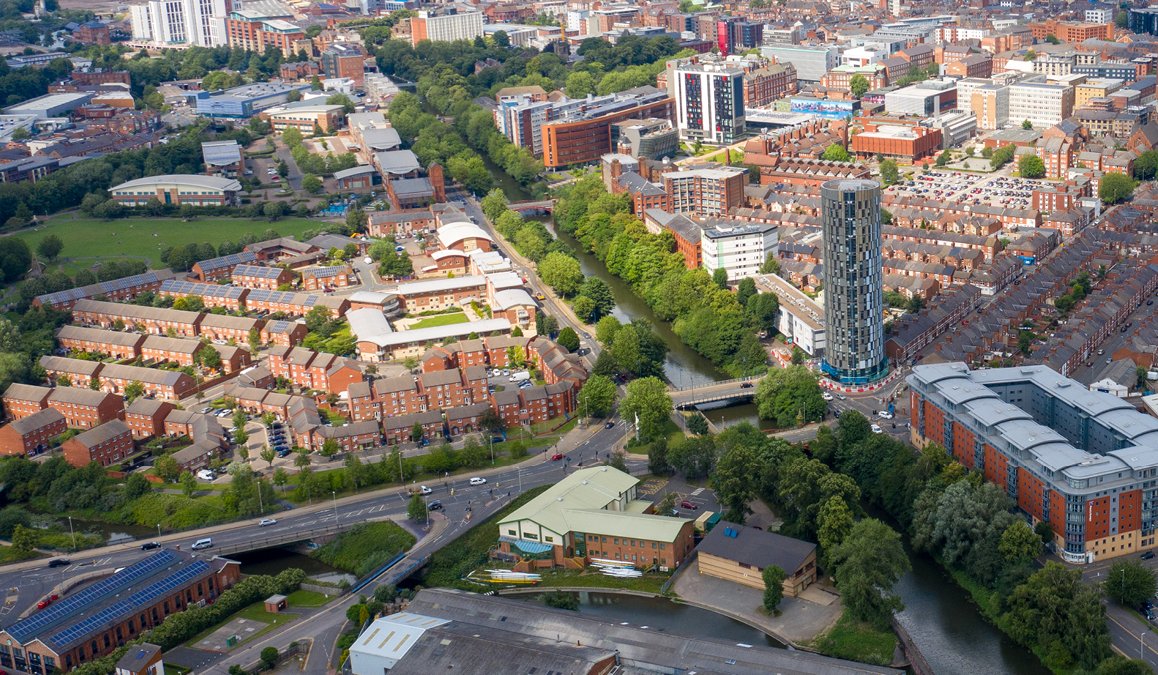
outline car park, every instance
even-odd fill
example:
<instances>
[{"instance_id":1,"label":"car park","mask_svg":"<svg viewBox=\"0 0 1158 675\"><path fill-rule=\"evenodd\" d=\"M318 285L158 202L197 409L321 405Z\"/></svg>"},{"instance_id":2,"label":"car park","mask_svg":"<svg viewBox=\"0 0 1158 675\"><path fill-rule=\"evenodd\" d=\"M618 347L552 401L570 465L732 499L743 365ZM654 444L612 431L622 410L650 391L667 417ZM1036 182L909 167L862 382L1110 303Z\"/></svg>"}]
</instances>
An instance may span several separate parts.
<instances>
[{"instance_id":1,"label":"car park","mask_svg":"<svg viewBox=\"0 0 1158 675\"><path fill-rule=\"evenodd\" d=\"M481 485L486 484L487 480L481 477L473 477L469 480L469 484L473 486L477 486Z\"/></svg>"}]
</instances>

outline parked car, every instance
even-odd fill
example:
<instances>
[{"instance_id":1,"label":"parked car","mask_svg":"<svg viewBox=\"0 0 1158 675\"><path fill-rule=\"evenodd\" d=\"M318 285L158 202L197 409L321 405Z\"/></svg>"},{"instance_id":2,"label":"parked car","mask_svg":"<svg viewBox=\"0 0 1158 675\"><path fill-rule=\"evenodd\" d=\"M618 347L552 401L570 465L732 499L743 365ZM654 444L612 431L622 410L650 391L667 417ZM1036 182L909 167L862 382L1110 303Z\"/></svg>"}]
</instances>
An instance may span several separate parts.
<instances>
[{"instance_id":1,"label":"parked car","mask_svg":"<svg viewBox=\"0 0 1158 675\"><path fill-rule=\"evenodd\" d=\"M469 480L469 484L473 486L484 485L488 481L484 478L480 477L473 477Z\"/></svg>"},{"instance_id":2,"label":"parked car","mask_svg":"<svg viewBox=\"0 0 1158 675\"><path fill-rule=\"evenodd\" d=\"M871 432L875 434L879 434L883 433L883 429L878 425L876 424L872 424L871 427Z\"/></svg>"},{"instance_id":3,"label":"parked car","mask_svg":"<svg viewBox=\"0 0 1158 675\"><path fill-rule=\"evenodd\" d=\"M1147 551L1141 554L1141 559L1145 560L1154 559L1155 555L1154 551Z\"/></svg>"},{"instance_id":4,"label":"parked car","mask_svg":"<svg viewBox=\"0 0 1158 675\"><path fill-rule=\"evenodd\" d=\"M685 509L692 510L697 510L698 506L692 502L688 500L684 500L680 502L680 507Z\"/></svg>"}]
</instances>

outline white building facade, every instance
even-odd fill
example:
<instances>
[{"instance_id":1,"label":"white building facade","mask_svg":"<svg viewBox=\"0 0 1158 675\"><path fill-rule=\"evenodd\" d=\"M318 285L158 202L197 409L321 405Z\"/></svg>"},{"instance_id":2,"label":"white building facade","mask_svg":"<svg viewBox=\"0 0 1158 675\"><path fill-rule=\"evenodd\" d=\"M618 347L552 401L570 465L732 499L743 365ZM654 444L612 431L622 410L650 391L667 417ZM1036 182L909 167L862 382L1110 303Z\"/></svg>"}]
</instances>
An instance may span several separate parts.
<instances>
[{"instance_id":1,"label":"white building facade","mask_svg":"<svg viewBox=\"0 0 1158 675\"><path fill-rule=\"evenodd\" d=\"M778 242L778 232L775 226L767 224L732 223L716 223L703 228L701 239L702 266L710 273L714 273L717 269L725 269L729 281L734 281L759 274L760 268L769 255L776 253Z\"/></svg>"},{"instance_id":2,"label":"white building facade","mask_svg":"<svg viewBox=\"0 0 1158 675\"><path fill-rule=\"evenodd\" d=\"M1035 128L1046 128L1059 123L1072 115L1075 94L1072 87L1061 85L1037 83L1020 83L1009 86L1009 109L1008 118L1012 124L1019 124L1025 120L1029 120Z\"/></svg>"},{"instance_id":3,"label":"white building facade","mask_svg":"<svg viewBox=\"0 0 1158 675\"><path fill-rule=\"evenodd\" d=\"M159 46L178 47L198 46L211 47L227 45L225 23L229 10L227 0L147 0L147 2L130 7L133 41L152 43Z\"/></svg>"}]
</instances>

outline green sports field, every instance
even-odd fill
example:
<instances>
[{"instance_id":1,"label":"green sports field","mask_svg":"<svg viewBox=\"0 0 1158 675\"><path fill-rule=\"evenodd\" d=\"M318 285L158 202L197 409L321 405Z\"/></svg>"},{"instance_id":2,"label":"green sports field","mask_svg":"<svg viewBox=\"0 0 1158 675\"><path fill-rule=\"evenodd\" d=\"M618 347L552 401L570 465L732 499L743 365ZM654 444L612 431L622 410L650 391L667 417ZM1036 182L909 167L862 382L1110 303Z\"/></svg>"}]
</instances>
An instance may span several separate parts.
<instances>
[{"instance_id":1,"label":"green sports field","mask_svg":"<svg viewBox=\"0 0 1158 675\"><path fill-rule=\"evenodd\" d=\"M237 241L246 233L260 234L270 228L284 236L299 236L303 231L321 228L323 221L289 217L273 222L263 219L216 217L198 217L188 222L178 218L135 217L108 221L92 218L64 215L52 219L46 224L12 235L25 240L34 252L39 241L50 234L56 234L65 244L56 266L70 274L106 259L137 259L145 261L150 268L161 267L160 254L165 248L192 243L208 242L216 245L225 241Z\"/></svg>"}]
</instances>

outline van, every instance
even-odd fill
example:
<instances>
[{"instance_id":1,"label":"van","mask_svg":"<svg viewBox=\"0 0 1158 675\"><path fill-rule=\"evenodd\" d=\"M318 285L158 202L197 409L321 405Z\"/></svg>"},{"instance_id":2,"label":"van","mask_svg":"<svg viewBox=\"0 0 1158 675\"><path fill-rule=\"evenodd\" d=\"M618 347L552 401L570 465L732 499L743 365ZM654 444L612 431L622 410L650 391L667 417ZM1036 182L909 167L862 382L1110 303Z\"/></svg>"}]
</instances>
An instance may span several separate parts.
<instances>
[{"instance_id":1,"label":"van","mask_svg":"<svg viewBox=\"0 0 1158 675\"><path fill-rule=\"evenodd\" d=\"M216 475L213 471L206 469L202 469L197 472L196 478L203 481L212 481L216 479Z\"/></svg>"},{"instance_id":2,"label":"van","mask_svg":"<svg viewBox=\"0 0 1158 675\"><path fill-rule=\"evenodd\" d=\"M201 550L211 548L213 547L213 542L212 538L203 538L194 542L192 546L192 550Z\"/></svg>"},{"instance_id":3,"label":"van","mask_svg":"<svg viewBox=\"0 0 1158 675\"><path fill-rule=\"evenodd\" d=\"M525 371L520 371L514 373L509 376L509 381L512 383L519 383L530 380L530 376L529 372Z\"/></svg>"}]
</instances>

